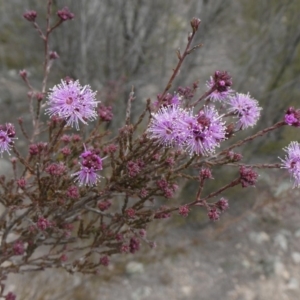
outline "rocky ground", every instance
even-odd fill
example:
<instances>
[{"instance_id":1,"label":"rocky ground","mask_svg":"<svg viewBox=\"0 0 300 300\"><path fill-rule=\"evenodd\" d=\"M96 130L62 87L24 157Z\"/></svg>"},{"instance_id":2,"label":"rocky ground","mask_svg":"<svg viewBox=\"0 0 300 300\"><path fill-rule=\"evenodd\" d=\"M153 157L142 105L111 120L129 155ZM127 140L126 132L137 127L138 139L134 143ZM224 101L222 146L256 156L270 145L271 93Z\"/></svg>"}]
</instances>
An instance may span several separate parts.
<instances>
[{"instance_id":1,"label":"rocky ground","mask_svg":"<svg viewBox=\"0 0 300 300\"><path fill-rule=\"evenodd\" d=\"M229 213L219 221L213 224L195 225L190 223L175 229L169 230L157 240L158 247L150 251L140 257L136 256L124 256L123 265L116 261L112 263L107 269L103 268L98 276L69 275L59 271L50 270L37 274L13 275L10 279L8 288L15 291L18 295L18 299L37 299L62 300L73 299L77 300L90 299L113 300L117 299L132 300L155 300L172 299L209 300L213 299L238 300L295 300L300 298L300 205L296 199L279 197L275 202L246 211L238 217L234 217Z\"/></svg>"}]
</instances>

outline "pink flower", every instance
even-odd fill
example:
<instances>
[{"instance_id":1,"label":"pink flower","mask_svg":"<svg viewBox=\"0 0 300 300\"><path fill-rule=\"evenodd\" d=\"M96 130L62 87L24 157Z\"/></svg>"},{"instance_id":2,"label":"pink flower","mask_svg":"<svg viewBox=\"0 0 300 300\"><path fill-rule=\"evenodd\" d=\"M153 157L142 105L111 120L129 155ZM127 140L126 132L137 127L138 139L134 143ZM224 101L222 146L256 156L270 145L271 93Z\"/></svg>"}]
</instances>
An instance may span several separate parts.
<instances>
[{"instance_id":1,"label":"pink flower","mask_svg":"<svg viewBox=\"0 0 300 300\"><path fill-rule=\"evenodd\" d=\"M109 200L105 200L105 201L98 202L98 203L97 205L100 210L100 211L104 211L108 209L112 204Z\"/></svg>"},{"instance_id":2,"label":"pink flower","mask_svg":"<svg viewBox=\"0 0 300 300\"><path fill-rule=\"evenodd\" d=\"M27 12L23 14L23 17L30 22L35 22L35 20L37 16L37 12L33 10L29 11L27 11Z\"/></svg>"},{"instance_id":3,"label":"pink flower","mask_svg":"<svg viewBox=\"0 0 300 300\"><path fill-rule=\"evenodd\" d=\"M216 71L213 77L210 77L210 79L206 84L207 87L212 91L209 95L208 98L209 98L213 101L221 101L219 102L226 100L233 92L234 91L230 88L232 84L232 80L230 75L225 71Z\"/></svg>"},{"instance_id":4,"label":"pink flower","mask_svg":"<svg viewBox=\"0 0 300 300\"><path fill-rule=\"evenodd\" d=\"M98 109L98 113L99 117L102 121L107 122L111 121L113 117L112 108L113 107L109 106L100 105L100 107Z\"/></svg>"},{"instance_id":5,"label":"pink flower","mask_svg":"<svg viewBox=\"0 0 300 300\"><path fill-rule=\"evenodd\" d=\"M77 199L79 196L79 191L77 187L75 186L70 186L67 190L66 195L71 198L73 199Z\"/></svg>"},{"instance_id":6,"label":"pink flower","mask_svg":"<svg viewBox=\"0 0 300 300\"><path fill-rule=\"evenodd\" d=\"M53 176L60 176L64 174L66 170L66 165L65 167L62 163L56 164L58 163L53 163L46 167L45 171L48 173Z\"/></svg>"},{"instance_id":7,"label":"pink flower","mask_svg":"<svg viewBox=\"0 0 300 300\"><path fill-rule=\"evenodd\" d=\"M208 211L208 216L210 220L215 221L219 220L220 216L220 212L215 208L213 208Z\"/></svg>"},{"instance_id":8,"label":"pink flower","mask_svg":"<svg viewBox=\"0 0 300 300\"><path fill-rule=\"evenodd\" d=\"M49 108L46 109L46 113L50 115L50 116L57 115L67 121L67 126L71 126L75 125L76 129L79 130L79 121L87 125L87 120L91 121L96 119L97 115L96 109L98 101L96 101L95 97L96 93L92 91L88 85L82 87L78 81L71 81L67 82L62 80L61 83L53 87L50 92L48 96L48 102Z\"/></svg>"},{"instance_id":9,"label":"pink flower","mask_svg":"<svg viewBox=\"0 0 300 300\"><path fill-rule=\"evenodd\" d=\"M22 241L18 241L14 243L13 247L14 255L23 255L25 251L24 247L24 243Z\"/></svg>"},{"instance_id":10,"label":"pink flower","mask_svg":"<svg viewBox=\"0 0 300 300\"><path fill-rule=\"evenodd\" d=\"M218 147L221 141L225 140L226 128L223 122L214 107L204 107L204 109L199 112L198 115L190 125L189 129L190 133L186 141L186 149L189 153L199 155L207 155L210 153L214 152L216 147Z\"/></svg>"},{"instance_id":11,"label":"pink flower","mask_svg":"<svg viewBox=\"0 0 300 300\"><path fill-rule=\"evenodd\" d=\"M14 293L10 292L5 296L5 300L16 300L16 295Z\"/></svg>"},{"instance_id":12,"label":"pink flower","mask_svg":"<svg viewBox=\"0 0 300 300\"><path fill-rule=\"evenodd\" d=\"M257 180L258 176L257 172L256 172L251 168L249 167L241 166L239 172L240 170L240 181L243 188L246 187L250 186L254 186Z\"/></svg>"},{"instance_id":13,"label":"pink flower","mask_svg":"<svg viewBox=\"0 0 300 300\"><path fill-rule=\"evenodd\" d=\"M229 107L230 105L229 111L236 115L239 119L237 123L237 126L241 129L245 129L249 127L253 127L257 122L260 116L260 112L262 108L258 106L258 102L249 95L249 92L246 96L246 94L236 93L235 96L230 97L230 100L228 101Z\"/></svg>"},{"instance_id":14,"label":"pink flower","mask_svg":"<svg viewBox=\"0 0 300 300\"><path fill-rule=\"evenodd\" d=\"M129 248L130 253L134 254L134 253L140 249L140 240L138 238L134 237L133 237L130 239Z\"/></svg>"},{"instance_id":15,"label":"pink flower","mask_svg":"<svg viewBox=\"0 0 300 300\"><path fill-rule=\"evenodd\" d=\"M82 167L81 170L73 174L72 176L76 176L75 182L76 181L80 182L79 183L79 185L84 185L91 186L96 185L96 184L100 179L101 177L96 172L93 168Z\"/></svg>"},{"instance_id":16,"label":"pink flower","mask_svg":"<svg viewBox=\"0 0 300 300\"><path fill-rule=\"evenodd\" d=\"M100 258L100 264L104 266L108 266L110 261L108 256L106 255Z\"/></svg>"},{"instance_id":17,"label":"pink flower","mask_svg":"<svg viewBox=\"0 0 300 300\"><path fill-rule=\"evenodd\" d=\"M228 201L228 200L222 197L216 204L216 207L222 212L228 209L229 206Z\"/></svg>"},{"instance_id":18,"label":"pink flower","mask_svg":"<svg viewBox=\"0 0 300 300\"><path fill-rule=\"evenodd\" d=\"M294 107L290 107L286 112L284 119L285 123L288 125L296 127L300 127L300 109L295 109Z\"/></svg>"},{"instance_id":19,"label":"pink flower","mask_svg":"<svg viewBox=\"0 0 300 300\"><path fill-rule=\"evenodd\" d=\"M38 221L37 222L37 227L41 230L43 231L50 227L51 227L51 222L45 218L43 217L39 217Z\"/></svg>"},{"instance_id":20,"label":"pink flower","mask_svg":"<svg viewBox=\"0 0 300 300\"><path fill-rule=\"evenodd\" d=\"M125 212L126 214L129 218L133 219L135 216L136 211L132 208L128 208L128 210L127 208Z\"/></svg>"},{"instance_id":21,"label":"pink flower","mask_svg":"<svg viewBox=\"0 0 300 300\"><path fill-rule=\"evenodd\" d=\"M96 184L100 180L101 176L96 173L98 171L103 169L102 164L102 159L97 155L95 150L85 150L80 156L82 160L81 163L81 170L71 175L76 177L75 181L79 181L79 185L84 185L91 186Z\"/></svg>"},{"instance_id":22,"label":"pink flower","mask_svg":"<svg viewBox=\"0 0 300 300\"><path fill-rule=\"evenodd\" d=\"M179 214L183 216L183 217L187 217L189 213L190 210L188 205L182 205L184 206L180 206L179 209Z\"/></svg>"},{"instance_id":23,"label":"pink flower","mask_svg":"<svg viewBox=\"0 0 300 300\"><path fill-rule=\"evenodd\" d=\"M158 112L153 114L151 122L147 130L148 134L151 139L155 139L161 144L165 146L172 146L181 148L184 144L188 133L188 122L192 120L193 118L190 111L185 110L181 108L177 105L170 105L161 108Z\"/></svg>"},{"instance_id":24,"label":"pink flower","mask_svg":"<svg viewBox=\"0 0 300 300\"><path fill-rule=\"evenodd\" d=\"M287 169L290 174L294 179L294 187L300 187L300 145L297 141L293 141L287 147L283 149L287 154L285 158L286 159L281 159L282 163L282 168L283 168Z\"/></svg>"},{"instance_id":25,"label":"pink flower","mask_svg":"<svg viewBox=\"0 0 300 300\"><path fill-rule=\"evenodd\" d=\"M64 7L63 9L57 11L57 14L59 18L63 21L70 20L74 18L76 16L72 13L71 13L68 7Z\"/></svg>"},{"instance_id":26,"label":"pink flower","mask_svg":"<svg viewBox=\"0 0 300 300\"><path fill-rule=\"evenodd\" d=\"M9 153L10 150L13 143L13 140L15 136L15 131L14 127L11 123L7 123L4 125L0 125L0 153L1 157L4 151L5 153L5 151Z\"/></svg>"}]
</instances>

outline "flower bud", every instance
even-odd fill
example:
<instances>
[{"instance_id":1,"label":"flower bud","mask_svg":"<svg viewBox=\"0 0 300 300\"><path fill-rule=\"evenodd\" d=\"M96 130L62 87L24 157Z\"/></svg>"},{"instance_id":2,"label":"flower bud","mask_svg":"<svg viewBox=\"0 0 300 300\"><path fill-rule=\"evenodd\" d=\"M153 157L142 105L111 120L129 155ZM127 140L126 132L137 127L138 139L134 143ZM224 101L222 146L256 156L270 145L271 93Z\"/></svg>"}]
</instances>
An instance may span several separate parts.
<instances>
[{"instance_id":1,"label":"flower bud","mask_svg":"<svg viewBox=\"0 0 300 300\"><path fill-rule=\"evenodd\" d=\"M198 18L193 18L190 23L193 30L193 31L197 31L199 26L201 22L202 21Z\"/></svg>"},{"instance_id":2,"label":"flower bud","mask_svg":"<svg viewBox=\"0 0 300 300\"><path fill-rule=\"evenodd\" d=\"M19 75L24 79L27 77L27 71L24 69L19 71Z\"/></svg>"},{"instance_id":3,"label":"flower bud","mask_svg":"<svg viewBox=\"0 0 300 300\"><path fill-rule=\"evenodd\" d=\"M49 58L52 60L60 58L59 57L59 56L56 51L50 51L49 56Z\"/></svg>"},{"instance_id":4,"label":"flower bud","mask_svg":"<svg viewBox=\"0 0 300 300\"><path fill-rule=\"evenodd\" d=\"M37 12L33 10L29 11L27 11L27 12L23 14L23 17L30 22L35 22L35 20L37 16Z\"/></svg>"},{"instance_id":5,"label":"flower bud","mask_svg":"<svg viewBox=\"0 0 300 300\"><path fill-rule=\"evenodd\" d=\"M71 13L68 7L64 7L64 8L58 11L57 13L58 17L62 20L60 21L65 21L73 19L76 16L72 13Z\"/></svg>"}]
</instances>

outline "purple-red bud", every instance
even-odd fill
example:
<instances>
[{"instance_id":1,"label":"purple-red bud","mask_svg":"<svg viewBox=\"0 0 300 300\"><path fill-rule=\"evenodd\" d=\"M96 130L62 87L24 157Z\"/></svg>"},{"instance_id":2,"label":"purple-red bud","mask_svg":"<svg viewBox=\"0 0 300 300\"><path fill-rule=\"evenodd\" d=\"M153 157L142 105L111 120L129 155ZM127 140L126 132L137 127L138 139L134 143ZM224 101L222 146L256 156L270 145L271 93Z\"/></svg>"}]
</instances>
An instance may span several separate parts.
<instances>
[{"instance_id":1,"label":"purple-red bud","mask_svg":"<svg viewBox=\"0 0 300 300\"><path fill-rule=\"evenodd\" d=\"M54 60L59 58L59 56L56 51L50 51L49 56L50 59Z\"/></svg>"},{"instance_id":2,"label":"purple-red bud","mask_svg":"<svg viewBox=\"0 0 300 300\"><path fill-rule=\"evenodd\" d=\"M59 18L63 21L70 20L74 18L76 16L72 13L71 13L68 7L64 7L64 8L58 11L57 14Z\"/></svg>"},{"instance_id":3,"label":"purple-red bud","mask_svg":"<svg viewBox=\"0 0 300 300\"><path fill-rule=\"evenodd\" d=\"M197 31L199 26L201 22L202 21L198 18L196 18L194 17L191 21L190 23L193 30L193 31Z\"/></svg>"},{"instance_id":4,"label":"purple-red bud","mask_svg":"<svg viewBox=\"0 0 300 300\"><path fill-rule=\"evenodd\" d=\"M24 69L19 71L19 75L24 79L27 77L27 71Z\"/></svg>"},{"instance_id":5,"label":"purple-red bud","mask_svg":"<svg viewBox=\"0 0 300 300\"><path fill-rule=\"evenodd\" d=\"M29 11L28 11L23 14L23 17L30 22L35 22L35 20L37 16L37 12L33 10Z\"/></svg>"}]
</instances>

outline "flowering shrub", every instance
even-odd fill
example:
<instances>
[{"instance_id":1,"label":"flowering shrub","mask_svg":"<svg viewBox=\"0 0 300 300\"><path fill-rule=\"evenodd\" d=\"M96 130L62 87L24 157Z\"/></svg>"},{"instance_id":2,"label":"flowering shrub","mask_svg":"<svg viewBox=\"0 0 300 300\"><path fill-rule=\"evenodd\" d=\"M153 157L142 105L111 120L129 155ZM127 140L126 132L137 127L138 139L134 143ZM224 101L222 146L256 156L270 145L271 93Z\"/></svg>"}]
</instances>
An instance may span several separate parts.
<instances>
[{"instance_id":1,"label":"flowering shrub","mask_svg":"<svg viewBox=\"0 0 300 300\"><path fill-rule=\"evenodd\" d=\"M187 44L183 53L177 52L178 62L164 90L152 104L149 99L144 110L135 123L130 122L131 107L135 98L133 89L128 99L123 126L115 137L106 130L105 124L113 119L112 109L102 104L90 86L82 86L77 79L65 78L47 92L48 76L54 60L59 58L58 54L49 48L49 36L60 24L75 17L66 6L57 12L58 20L52 26L50 21L52 1L48 1L46 29L42 29L37 22L38 14L32 10L25 13L24 18L32 24L39 34L45 46L44 70L42 86L39 90L32 87L25 70L20 71L20 75L29 89L30 111L32 118L32 131L27 133L20 118L19 125L23 136L16 136L15 125L10 123L0 125L0 156L12 154L13 178L0 177L0 200L5 209L0 217L1 241L1 265L0 280L5 280L8 274L42 270L46 268L64 268L67 272L97 273L98 269L109 264L111 255L121 253L136 253L144 243L154 248L155 242L148 240L146 233L147 225L157 219L170 218L174 213L186 218L191 210L198 207L207 211L207 217L214 222L229 208L228 200L223 197L223 192L239 184L244 188L255 185L259 175L255 170L261 168L286 168L294 179L294 186L300 186L300 147L298 142L293 142L286 148L287 156L276 164L245 165L242 161L242 154L233 151L239 147L285 125L300 127L300 112L291 106L279 122L234 143L223 143L247 128L255 126L261 114L259 103L248 94L236 93L232 88L232 79L226 71L216 71L207 83L207 91L200 97L194 97L199 83L194 83L192 87L178 87L175 93L169 92L185 58L202 45L191 46L201 21L195 18L191 22L192 31L188 36ZM237 168L236 176L225 185L208 194L203 193L204 184L213 178L213 169L221 164ZM164 199L174 197L182 179L197 181L199 190L189 200L177 205ZM16 138L25 140L28 144L27 155L23 156L13 143ZM5 295L2 287L0 296L10 299L16 299L11 292ZM51 117L46 124L42 120L42 114ZM93 129L87 126L93 122Z\"/></svg>"}]
</instances>

